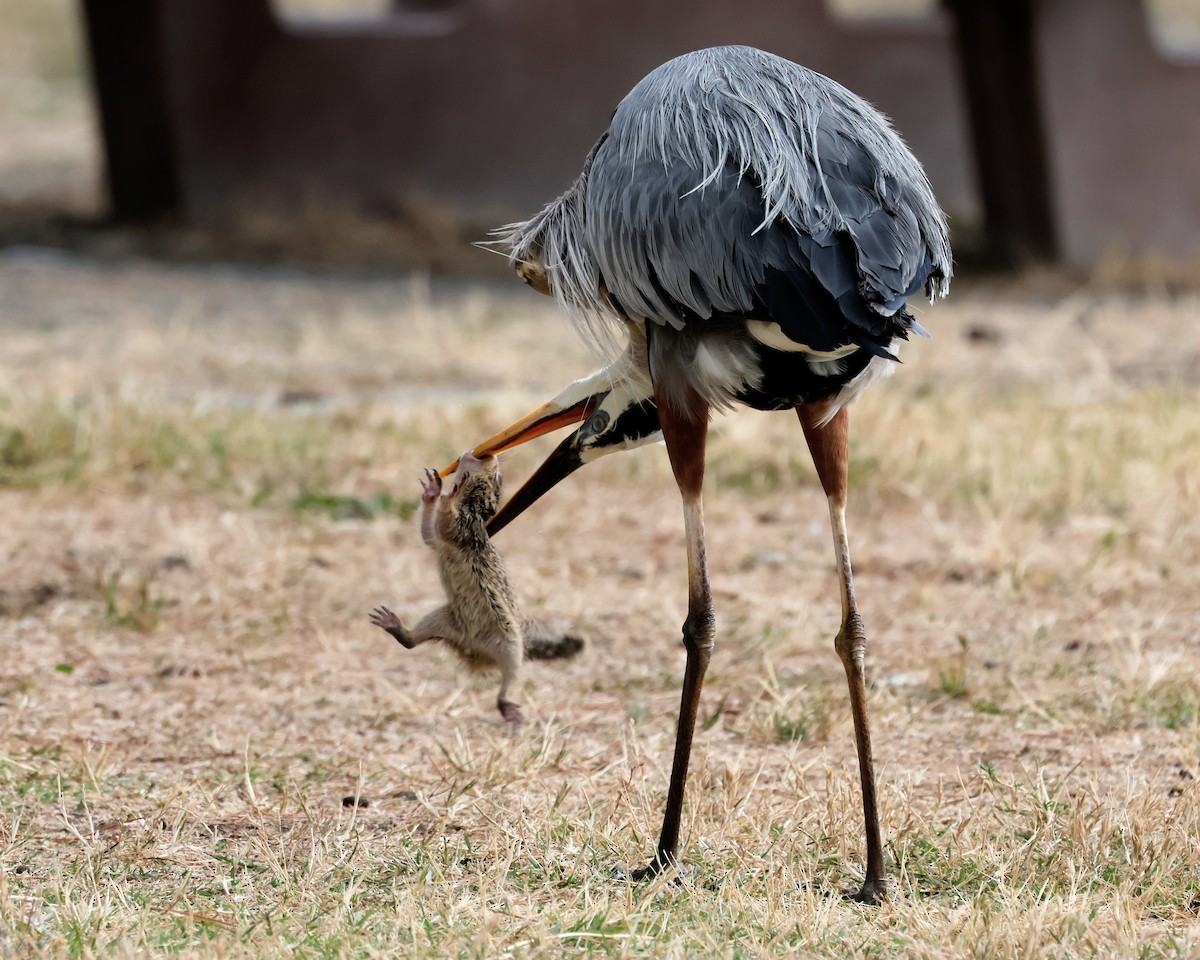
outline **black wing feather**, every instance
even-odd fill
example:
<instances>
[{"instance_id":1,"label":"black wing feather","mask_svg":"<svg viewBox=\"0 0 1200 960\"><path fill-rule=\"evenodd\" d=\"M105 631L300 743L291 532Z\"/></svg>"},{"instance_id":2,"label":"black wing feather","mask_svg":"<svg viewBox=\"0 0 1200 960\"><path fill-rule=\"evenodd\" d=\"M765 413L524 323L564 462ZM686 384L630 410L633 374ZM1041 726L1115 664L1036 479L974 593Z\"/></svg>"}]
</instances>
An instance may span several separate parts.
<instances>
[{"instance_id":1,"label":"black wing feather","mask_svg":"<svg viewBox=\"0 0 1200 960\"><path fill-rule=\"evenodd\" d=\"M764 227L764 202L755 179L730 167L701 190L692 189L702 178L699 172L680 163L669 166L646 160L624 168L619 178L594 176L610 159L600 150L587 188L588 236L610 293L626 312L675 327L716 316L775 320L789 339L824 353L855 343L883 356L892 337L906 335L908 315L885 316L871 305L901 299L925 282L926 276L910 276L899 290L898 268L890 265L889 243L899 230L887 227L892 219L861 185L852 184L835 194L854 207L847 229L831 231L819 241L782 219ZM622 185L622 190L605 189L612 181ZM872 265L869 273L862 272L864 258Z\"/></svg>"}]
</instances>

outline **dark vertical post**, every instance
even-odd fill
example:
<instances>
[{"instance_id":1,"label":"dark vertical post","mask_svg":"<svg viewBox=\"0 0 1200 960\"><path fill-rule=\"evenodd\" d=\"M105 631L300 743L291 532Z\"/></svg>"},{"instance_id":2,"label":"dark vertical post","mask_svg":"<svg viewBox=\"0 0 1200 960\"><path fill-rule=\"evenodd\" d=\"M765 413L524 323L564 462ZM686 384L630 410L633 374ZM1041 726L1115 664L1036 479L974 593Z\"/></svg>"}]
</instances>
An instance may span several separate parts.
<instances>
[{"instance_id":1,"label":"dark vertical post","mask_svg":"<svg viewBox=\"0 0 1200 960\"><path fill-rule=\"evenodd\" d=\"M163 0L82 0L82 5L103 144L111 213L118 220L144 219L168 212L175 207L179 197L179 184L164 71L162 67L163 43L160 27Z\"/></svg>"},{"instance_id":2,"label":"dark vertical post","mask_svg":"<svg viewBox=\"0 0 1200 960\"><path fill-rule=\"evenodd\" d=\"M1036 0L944 0L956 20L958 54L967 98L970 125L984 210L988 258L1005 266L1030 259L1055 257L1057 247L1035 41Z\"/></svg>"}]
</instances>

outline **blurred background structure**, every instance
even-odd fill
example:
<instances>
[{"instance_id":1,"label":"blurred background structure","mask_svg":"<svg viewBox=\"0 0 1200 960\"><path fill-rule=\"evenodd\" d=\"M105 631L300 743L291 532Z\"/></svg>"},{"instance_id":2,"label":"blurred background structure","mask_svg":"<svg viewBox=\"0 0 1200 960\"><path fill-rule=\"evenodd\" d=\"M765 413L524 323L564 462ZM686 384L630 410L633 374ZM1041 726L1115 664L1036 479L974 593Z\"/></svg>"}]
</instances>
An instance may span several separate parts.
<instances>
[{"instance_id":1,"label":"blurred background structure","mask_svg":"<svg viewBox=\"0 0 1200 960\"><path fill-rule=\"evenodd\" d=\"M287 253L290 244L340 250L340 259L376 261L383 246L397 259L439 268L452 266L487 228L531 211L567 186L621 96L653 66L685 50L732 41L760 46L831 75L887 112L925 164L954 225L957 252L1003 265L1043 259L1085 267L1108 255L1200 258L1200 0L767 0L735 5L715 0L557 4L549 0L52 0L8 0L1 16L0 200L9 223L49 209L98 214L126 223L166 223Z\"/></svg>"},{"instance_id":2,"label":"blurred background structure","mask_svg":"<svg viewBox=\"0 0 1200 960\"><path fill-rule=\"evenodd\" d=\"M0 956L486 956L792 954L839 960L860 942L881 958L984 956L1058 960L1200 957L1200 140L1200 0L647 0L0 0ZM555 307L469 241L561 192L629 84L672 53L722 40L757 43L834 75L893 114L953 215L956 251L1056 264L959 282L945 304L912 304L936 340L913 345L898 376L857 403L849 462L856 569L871 645L886 833L899 880L896 902L870 919L835 896L861 879L849 858L861 811L844 673L830 645L842 608L828 554L827 503L791 414L726 416L709 437L706 510L723 632L706 689L687 828L702 884L640 890L607 881L656 828L679 703L686 568L678 493L662 449L602 458L499 542L526 609L577 623L591 650L560 670L529 673L530 734L517 743L497 730L490 682L466 684L444 649L411 657L366 621L373 605L432 610L443 593L419 532L419 477L596 366ZM515 490L556 440L505 454L507 483Z\"/></svg>"}]
</instances>

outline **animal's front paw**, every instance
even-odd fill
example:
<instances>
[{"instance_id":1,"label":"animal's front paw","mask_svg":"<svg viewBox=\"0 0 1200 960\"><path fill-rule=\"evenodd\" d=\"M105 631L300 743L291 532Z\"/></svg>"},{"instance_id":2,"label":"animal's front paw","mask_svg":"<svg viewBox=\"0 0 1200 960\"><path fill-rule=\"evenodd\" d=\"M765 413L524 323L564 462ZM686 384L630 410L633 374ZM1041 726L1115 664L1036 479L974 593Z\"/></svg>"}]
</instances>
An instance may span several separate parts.
<instances>
[{"instance_id":1,"label":"animal's front paw","mask_svg":"<svg viewBox=\"0 0 1200 960\"><path fill-rule=\"evenodd\" d=\"M425 479L423 484L422 499L425 502L431 502L439 496L442 490L442 479L437 470L430 468L426 468L425 473Z\"/></svg>"}]
</instances>

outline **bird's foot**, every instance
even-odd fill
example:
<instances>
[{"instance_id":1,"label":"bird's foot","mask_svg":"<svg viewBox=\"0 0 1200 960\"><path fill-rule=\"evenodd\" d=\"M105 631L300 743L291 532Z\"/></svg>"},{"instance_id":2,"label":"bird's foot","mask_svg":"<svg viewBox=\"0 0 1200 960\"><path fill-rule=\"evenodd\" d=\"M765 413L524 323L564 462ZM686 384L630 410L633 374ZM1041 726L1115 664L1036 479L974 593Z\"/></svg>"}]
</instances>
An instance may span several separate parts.
<instances>
[{"instance_id":1,"label":"bird's foot","mask_svg":"<svg viewBox=\"0 0 1200 960\"><path fill-rule=\"evenodd\" d=\"M618 868L618 878L622 878L620 874L624 874L626 878L632 882L637 883L645 882L655 878L666 869L656 861L652 861L648 865L628 871L624 871Z\"/></svg>"},{"instance_id":2,"label":"bird's foot","mask_svg":"<svg viewBox=\"0 0 1200 960\"><path fill-rule=\"evenodd\" d=\"M622 868L614 868L613 875L616 880L637 883L649 881L670 870L675 871L674 882L681 883L695 879L699 874L698 868L685 866L672 856L667 858L658 854L648 865L630 870Z\"/></svg>"},{"instance_id":3,"label":"bird's foot","mask_svg":"<svg viewBox=\"0 0 1200 960\"><path fill-rule=\"evenodd\" d=\"M886 901L889 897L886 878L866 879L858 893L847 893L844 898L857 902L876 907Z\"/></svg>"}]
</instances>

